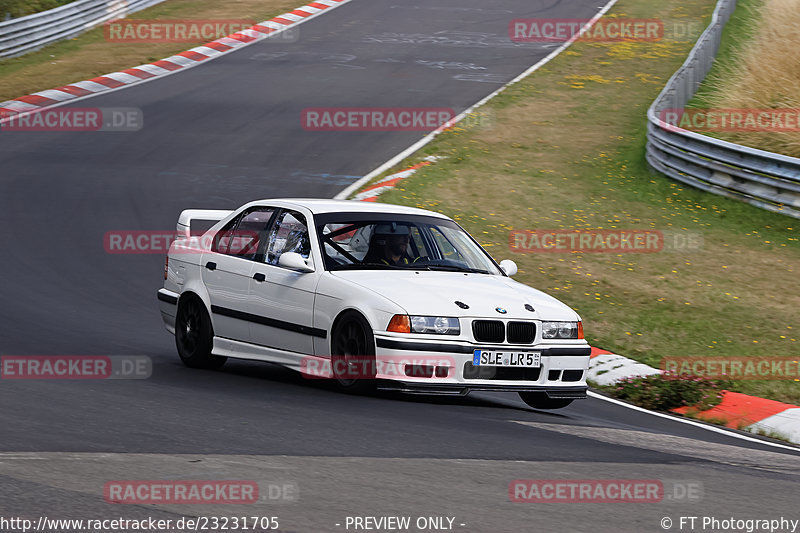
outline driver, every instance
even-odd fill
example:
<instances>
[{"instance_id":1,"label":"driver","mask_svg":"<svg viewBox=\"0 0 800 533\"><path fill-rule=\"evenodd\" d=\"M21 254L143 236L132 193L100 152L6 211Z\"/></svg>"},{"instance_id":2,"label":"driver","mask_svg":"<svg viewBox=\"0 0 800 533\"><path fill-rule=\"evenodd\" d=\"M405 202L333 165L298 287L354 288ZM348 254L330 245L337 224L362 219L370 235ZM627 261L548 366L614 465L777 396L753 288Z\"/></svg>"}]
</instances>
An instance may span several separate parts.
<instances>
[{"instance_id":1,"label":"driver","mask_svg":"<svg viewBox=\"0 0 800 533\"><path fill-rule=\"evenodd\" d=\"M412 257L408 252L408 248L410 240L410 234L409 227L392 222L391 224L380 224L376 226L372 239L372 245L369 252L365 258L365 262L379 262L389 265L395 265L414 264L420 257Z\"/></svg>"}]
</instances>

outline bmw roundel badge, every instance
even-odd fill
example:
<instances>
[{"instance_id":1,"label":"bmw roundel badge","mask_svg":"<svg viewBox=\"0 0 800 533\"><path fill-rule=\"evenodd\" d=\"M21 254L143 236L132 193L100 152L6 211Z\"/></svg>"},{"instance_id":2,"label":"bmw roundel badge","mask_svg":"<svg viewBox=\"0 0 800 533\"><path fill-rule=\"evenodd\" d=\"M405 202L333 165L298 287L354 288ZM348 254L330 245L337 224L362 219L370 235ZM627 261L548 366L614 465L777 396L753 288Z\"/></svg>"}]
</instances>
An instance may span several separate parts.
<instances>
[{"instance_id":1,"label":"bmw roundel badge","mask_svg":"<svg viewBox=\"0 0 800 533\"><path fill-rule=\"evenodd\" d=\"M496 310L498 313L502 314L506 314L507 312L507 310L501 307L497 307Z\"/></svg>"}]
</instances>

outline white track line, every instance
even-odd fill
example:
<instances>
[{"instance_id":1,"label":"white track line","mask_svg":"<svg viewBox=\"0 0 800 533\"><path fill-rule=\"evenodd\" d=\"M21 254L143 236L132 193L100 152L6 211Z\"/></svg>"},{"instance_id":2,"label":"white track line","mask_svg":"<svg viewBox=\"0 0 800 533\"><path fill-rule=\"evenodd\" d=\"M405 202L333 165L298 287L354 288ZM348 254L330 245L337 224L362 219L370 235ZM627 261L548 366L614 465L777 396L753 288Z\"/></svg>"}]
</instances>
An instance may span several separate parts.
<instances>
[{"instance_id":1,"label":"white track line","mask_svg":"<svg viewBox=\"0 0 800 533\"><path fill-rule=\"evenodd\" d=\"M445 129L461 121L464 117L496 96L510 86L522 80L549 62L565 50L609 10L614 6L617 0L610 0L603 8L582 27L580 31L559 47L521 74L506 84L467 109L456 117L429 134L371 172L355 182L336 195L333 199L345 199L362 186L378 175L393 167L429 143Z\"/></svg>"},{"instance_id":2,"label":"white track line","mask_svg":"<svg viewBox=\"0 0 800 533\"><path fill-rule=\"evenodd\" d=\"M701 428L712 432L721 434L747 441L783 449L800 452L800 448L792 446L775 443L740 434L715 426L684 418L653 411L596 393L592 391L587 392L589 397L596 398L637 411L647 413L654 416L667 419Z\"/></svg>"}]
</instances>

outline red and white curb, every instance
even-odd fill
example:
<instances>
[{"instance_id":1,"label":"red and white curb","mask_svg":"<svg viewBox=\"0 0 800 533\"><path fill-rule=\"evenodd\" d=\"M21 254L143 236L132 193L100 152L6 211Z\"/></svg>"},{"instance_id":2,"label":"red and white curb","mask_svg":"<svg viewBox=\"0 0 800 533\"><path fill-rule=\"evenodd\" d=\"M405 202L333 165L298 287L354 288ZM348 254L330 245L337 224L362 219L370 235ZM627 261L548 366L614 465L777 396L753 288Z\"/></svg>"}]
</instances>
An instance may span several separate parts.
<instances>
[{"instance_id":1,"label":"red and white curb","mask_svg":"<svg viewBox=\"0 0 800 533\"><path fill-rule=\"evenodd\" d=\"M317 0L308 4L269 20L257 24L248 29L244 30L161 60L64 86L27 95L0 103L0 113L26 113L65 103L71 100L127 86L171 74L177 71L195 66L206 60L214 58L249 44L269 37L312 18L330 9L347 3L352 0Z\"/></svg>"},{"instance_id":2,"label":"red and white curb","mask_svg":"<svg viewBox=\"0 0 800 533\"><path fill-rule=\"evenodd\" d=\"M727 427L735 429L741 429L749 432L780 436L796 444L800 444L800 407L790 404L729 391L725 391L721 402L709 410L693 414L696 418L711 421L724 420ZM600 385L611 385L626 378L660 374L662 371L626 357L593 347L587 380ZM671 411L684 415L692 409L688 407L681 407Z\"/></svg>"},{"instance_id":3,"label":"red and white curb","mask_svg":"<svg viewBox=\"0 0 800 533\"><path fill-rule=\"evenodd\" d=\"M590 360L590 365L587 378L599 385L610 385L622 379L630 377L646 376L661 373L661 371L650 366L636 361L623 356L595 348L592 348L592 356Z\"/></svg>"},{"instance_id":4,"label":"red and white curb","mask_svg":"<svg viewBox=\"0 0 800 533\"><path fill-rule=\"evenodd\" d=\"M793 406L767 417L749 426L748 431L756 432L773 433L784 437L794 443L800 443L800 407Z\"/></svg>"},{"instance_id":5,"label":"red and white curb","mask_svg":"<svg viewBox=\"0 0 800 533\"><path fill-rule=\"evenodd\" d=\"M430 165L435 161L442 158L435 156L429 156L421 162L399 172L386 176L353 196L351 199L357 201L364 201L375 202L381 194L396 187L400 182L416 173L421 168Z\"/></svg>"}]
</instances>

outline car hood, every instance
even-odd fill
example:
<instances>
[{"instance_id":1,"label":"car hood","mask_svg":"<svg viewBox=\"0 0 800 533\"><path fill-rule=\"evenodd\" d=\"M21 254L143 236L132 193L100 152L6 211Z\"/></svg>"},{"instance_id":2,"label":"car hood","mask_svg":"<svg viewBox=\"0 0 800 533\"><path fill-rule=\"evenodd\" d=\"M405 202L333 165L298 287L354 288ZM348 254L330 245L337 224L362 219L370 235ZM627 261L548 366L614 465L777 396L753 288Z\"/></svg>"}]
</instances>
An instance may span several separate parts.
<instances>
[{"instance_id":1,"label":"car hood","mask_svg":"<svg viewBox=\"0 0 800 533\"><path fill-rule=\"evenodd\" d=\"M409 315L469 317L485 317L574 321L581 319L571 308L554 298L540 291L502 276L434 271L422 271L363 270L359 271L333 271L333 275L366 288L389 299L405 309ZM464 310L457 305L456 300L465 303L470 307ZM526 303L533 307L533 312L525 309ZM498 313L497 308L506 309L506 314Z\"/></svg>"}]
</instances>

